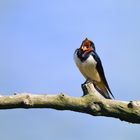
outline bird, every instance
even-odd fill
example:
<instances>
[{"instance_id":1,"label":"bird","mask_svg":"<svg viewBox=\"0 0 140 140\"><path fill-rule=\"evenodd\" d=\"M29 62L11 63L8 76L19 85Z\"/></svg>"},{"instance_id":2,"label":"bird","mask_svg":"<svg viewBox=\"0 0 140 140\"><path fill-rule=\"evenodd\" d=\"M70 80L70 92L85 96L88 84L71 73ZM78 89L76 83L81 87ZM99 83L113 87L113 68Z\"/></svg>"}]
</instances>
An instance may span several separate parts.
<instances>
[{"instance_id":1,"label":"bird","mask_svg":"<svg viewBox=\"0 0 140 140\"><path fill-rule=\"evenodd\" d=\"M76 49L74 53L74 60L77 66L82 74L85 78L86 79L85 83L90 82L92 82L94 86L100 94L104 97L108 99L112 99L112 96L114 99L114 97L111 91L107 81L106 78L102 64L101 60L96 51L95 46L93 42L87 38L84 40L83 40L81 45L80 48Z\"/></svg>"}]
</instances>

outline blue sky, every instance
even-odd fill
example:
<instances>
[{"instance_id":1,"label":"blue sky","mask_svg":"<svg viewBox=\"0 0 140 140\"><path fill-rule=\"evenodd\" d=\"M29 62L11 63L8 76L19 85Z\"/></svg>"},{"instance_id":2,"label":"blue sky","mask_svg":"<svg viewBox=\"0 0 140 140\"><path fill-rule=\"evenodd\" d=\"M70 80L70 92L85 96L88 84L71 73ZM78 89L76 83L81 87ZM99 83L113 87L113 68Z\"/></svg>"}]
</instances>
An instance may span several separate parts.
<instances>
[{"instance_id":1,"label":"blue sky","mask_svg":"<svg viewBox=\"0 0 140 140\"><path fill-rule=\"evenodd\" d=\"M73 53L75 49L79 47L83 39L87 37L94 41L97 52L101 58L109 85L116 99L121 100L140 100L140 89L139 82L140 76L139 71L140 65L139 61L140 57L139 53L140 51L140 13L140 1L136 0L97 0L99 1L93 0L70 0L66 1L62 0L57 1L51 0L1 0L0 3L0 94L5 95L10 95L16 92L28 92L36 94L46 93L53 94L64 92L68 95L78 97L82 95L80 84L84 82L84 79L76 67L73 60ZM0 139L5 140L9 139L16 140L32 139L36 140L40 139L44 140L48 139L55 140L76 140L78 139L83 140L87 139L122 140L126 139L129 140L140 138L139 130L140 126L138 125L134 125L111 118L99 117L94 117L84 114L67 111L58 111L47 109L32 109L30 110L17 109L13 110L6 110L0 111Z\"/></svg>"}]
</instances>

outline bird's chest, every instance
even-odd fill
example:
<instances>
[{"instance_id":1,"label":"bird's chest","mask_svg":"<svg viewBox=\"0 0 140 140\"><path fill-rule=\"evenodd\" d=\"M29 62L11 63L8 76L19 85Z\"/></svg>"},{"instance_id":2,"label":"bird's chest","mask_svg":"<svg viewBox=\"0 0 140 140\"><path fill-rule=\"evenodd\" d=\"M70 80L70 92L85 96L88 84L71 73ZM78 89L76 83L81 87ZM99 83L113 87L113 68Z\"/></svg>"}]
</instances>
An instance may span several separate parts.
<instances>
[{"instance_id":1,"label":"bird's chest","mask_svg":"<svg viewBox=\"0 0 140 140\"><path fill-rule=\"evenodd\" d=\"M89 56L86 60L82 61L81 61L79 57L75 54L74 57L74 59L76 63L79 68L84 68L82 69L86 68L90 68L89 67L95 68L97 63L94 58L90 55Z\"/></svg>"},{"instance_id":2,"label":"bird's chest","mask_svg":"<svg viewBox=\"0 0 140 140\"><path fill-rule=\"evenodd\" d=\"M96 63L95 59L91 56L89 56L85 61L81 61L78 57L76 61L76 62L79 67L84 68L86 69L91 67L92 68L96 68L97 61Z\"/></svg>"},{"instance_id":3,"label":"bird's chest","mask_svg":"<svg viewBox=\"0 0 140 140\"><path fill-rule=\"evenodd\" d=\"M99 76L96 68L97 63L94 58L90 55L85 61L81 61L77 56L75 56L75 60L76 64L83 75L84 77L92 80L97 80L98 81L99 80Z\"/></svg>"}]
</instances>

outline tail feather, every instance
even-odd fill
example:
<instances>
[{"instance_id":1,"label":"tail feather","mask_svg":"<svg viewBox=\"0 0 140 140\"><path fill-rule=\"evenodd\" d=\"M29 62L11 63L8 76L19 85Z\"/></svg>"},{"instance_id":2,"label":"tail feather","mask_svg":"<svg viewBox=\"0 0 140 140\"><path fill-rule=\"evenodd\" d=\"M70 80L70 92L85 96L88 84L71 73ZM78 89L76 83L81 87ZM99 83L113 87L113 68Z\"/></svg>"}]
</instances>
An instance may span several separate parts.
<instances>
[{"instance_id":1,"label":"tail feather","mask_svg":"<svg viewBox=\"0 0 140 140\"><path fill-rule=\"evenodd\" d=\"M108 92L108 90L104 84L103 82L99 82L95 84L95 87L101 94L102 95L106 98L109 99L113 99L110 97L110 93L112 96L112 92L111 94L109 90ZM114 98L114 97L113 96L113 98Z\"/></svg>"}]
</instances>

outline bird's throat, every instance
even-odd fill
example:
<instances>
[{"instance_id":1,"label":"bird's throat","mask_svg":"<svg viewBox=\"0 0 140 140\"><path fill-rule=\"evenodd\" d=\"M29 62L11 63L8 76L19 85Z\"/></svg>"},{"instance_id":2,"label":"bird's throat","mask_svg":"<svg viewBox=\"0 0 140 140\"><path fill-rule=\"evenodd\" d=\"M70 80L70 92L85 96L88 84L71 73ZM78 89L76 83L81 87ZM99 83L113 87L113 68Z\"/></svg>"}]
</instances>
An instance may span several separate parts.
<instances>
[{"instance_id":1,"label":"bird's throat","mask_svg":"<svg viewBox=\"0 0 140 140\"><path fill-rule=\"evenodd\" d=\"M91 51L86 51L78 50L77 54L79 58L81 61L85 61L89 56Z\"/></svg>"}]
</instances>

